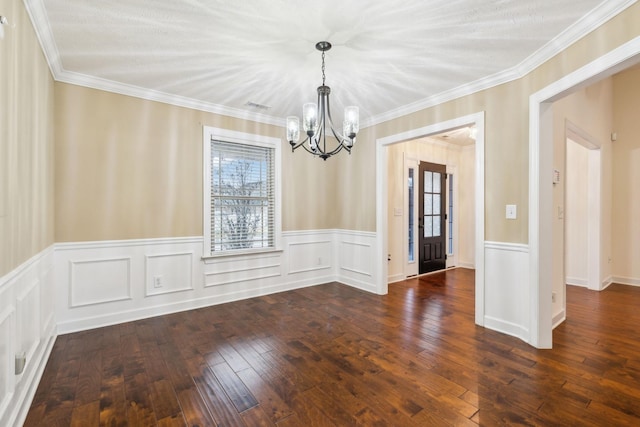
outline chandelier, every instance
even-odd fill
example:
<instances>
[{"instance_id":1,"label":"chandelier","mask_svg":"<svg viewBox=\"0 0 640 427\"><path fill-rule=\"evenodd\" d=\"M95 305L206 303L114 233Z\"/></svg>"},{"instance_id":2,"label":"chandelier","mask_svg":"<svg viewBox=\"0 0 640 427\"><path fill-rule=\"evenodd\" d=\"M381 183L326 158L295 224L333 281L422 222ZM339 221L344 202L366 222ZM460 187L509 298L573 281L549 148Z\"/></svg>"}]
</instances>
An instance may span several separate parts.
<instances>
[{"instance_id":1,"label":"chandelier","mask_svg":"<svg viewBox=\"0 0 640 427\"><path fill-rule=\"evenodd\" d=\"M293 151L302 146L308 152L325 160L344 149L350 153L355 141L356 134L359 130L359 110L357 106L345 107L342 136L335 130L330 109L329 96L331 91L330 87L325 85L325 52L331 49L331 44L325 40L316 44L316 49L322 52L322 85L317 88L318 98L316 103L304 103L303 108L303 129L307 136L303 141L298 142L300 134L300 125L298 116L289 116L286 120L286 129L287 139L291 145ZM327 146L327 125L335 140Z\"/></svg>"}]
</instances>

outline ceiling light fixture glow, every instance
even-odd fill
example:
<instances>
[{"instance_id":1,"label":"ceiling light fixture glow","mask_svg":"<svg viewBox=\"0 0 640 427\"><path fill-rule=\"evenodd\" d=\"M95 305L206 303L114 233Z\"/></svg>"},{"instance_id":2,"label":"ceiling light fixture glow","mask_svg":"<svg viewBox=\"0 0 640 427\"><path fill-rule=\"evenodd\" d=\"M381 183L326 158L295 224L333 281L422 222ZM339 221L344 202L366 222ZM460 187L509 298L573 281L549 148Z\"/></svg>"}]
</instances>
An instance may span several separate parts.
<instances>
[{"instance_id":1,"label":"ceiling light fixture glow","mask_svg":"<svg viewBox=\"0 0 640 427\"><path fill-rule=\"evenodd\" d=\"M350 153L355 141L356 135L359 130L359 110L357 106L345 107L342 136L335 130L330 110L329 96L331 91L329 86L325 86L325 52L331 49L331 44L325 40L316 44L316 49L322 52L322 85L317 88L318 98L316 103L307 103L303 105L303 128L307 135L305 139L298 143L300 135L300 125L298 116L289 116L286 120L286 134L293 151L302 146L308 152L325 160L344 149ZM335 145L330 144L328 149L326 140L327 134L327 124L336 141Z\"/></svg>"}]
</instances>

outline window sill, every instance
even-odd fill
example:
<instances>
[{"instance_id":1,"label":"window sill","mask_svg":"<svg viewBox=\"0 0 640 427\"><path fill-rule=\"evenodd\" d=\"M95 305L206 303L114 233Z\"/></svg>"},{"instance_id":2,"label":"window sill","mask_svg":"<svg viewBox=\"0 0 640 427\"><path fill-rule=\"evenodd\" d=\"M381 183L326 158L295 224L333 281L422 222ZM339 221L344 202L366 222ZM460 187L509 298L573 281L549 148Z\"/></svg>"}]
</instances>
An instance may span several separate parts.
<instances>
[{"instance_id":1,"label":"window sill","mask_svg":"<svg viewBox=\"0 0 640 427\"><path fill-rule=\"evenodd\" d=\"M284 251L280 248L269 248L265 249L258 249L238 251L228 251L223 253L209 254L204 255L200 258L207 264L216 262L216 260L235 258L243 258L250 259L255 257L256 258L278 254L280 254Z\"/></svg>"}]
</instances>

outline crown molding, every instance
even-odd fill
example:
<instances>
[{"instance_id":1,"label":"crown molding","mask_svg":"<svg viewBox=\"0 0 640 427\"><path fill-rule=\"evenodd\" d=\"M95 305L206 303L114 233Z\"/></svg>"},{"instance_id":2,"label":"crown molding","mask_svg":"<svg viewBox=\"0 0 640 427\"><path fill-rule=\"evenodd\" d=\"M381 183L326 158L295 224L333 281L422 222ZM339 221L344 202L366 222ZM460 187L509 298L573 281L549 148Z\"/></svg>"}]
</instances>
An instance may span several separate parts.
<instances>
[{"instance_id":1,"label":"crown molding","mask_svg":"<svg viewBox=\"0 0 640 427\"><path fill-rule=\"evenodd\" d=\"M213 113L251 121L283 127L285 126L285 119L244 110L206 102L190 98L122 83L110 80L64 70L54 76L56 81L62 82L105 91L143 99L201 111Z\"/></svg>"},{"instance_id":2,"label":"crown molding","mask_svg":"<svg viewBox=\"0 0 640 427\"><path fill-rule=\"evenodd\" d=\"M43 0L23 0L24 4L32 23L53 77L55 81L62 82L105 91L168 104L232 117L281 127L285 127L285 119L221 105L149 89L75 72L68 71L63 68L59 53L47 15Z\"/></svg>"},{"instance_id":3,"label":"crown molding","mask_svg":"<svg viewBox=\"0 0 640 427\"><path fill-rule=\"evenodd\" d=\"M516 80L523 77L570 46L577 41L599 27L618 14L637 2L637 0L609 0L603 2L597 7L525 59L515 66L511 68L458 87L372 117L361 121L361 128L365 128L420 111L449 101Z\"/></svg>"},{"instance_id":4,"label":"crown molding","mask_svg":"<svg viewBox=\"0 0 640 427\"><path fill-rule=\"evenodd\" d=\"M57 76L63 71L61 64L60 55L56 45L44 5L42 0L23 0L25 8L29 16L49 67L52 74L53 78L57 80Z\"/></svg>"},{"instance_id":5,"label":"crown molding","mask_svg":"<svg viewBox=\"0 0 640 427\"><path fill-rule=\"evenodd\" d=\"M361 121L361 128L369 127L484 90L521 78L618 14L638 1L636 0L604 0L600 5L514 67L464 85L460 86L366 119ZM58 81L187 108L283 127L285 126L284 118L276 117L198 100L82 74L64 70L42 0L23 0L33 25L54 79Z\"/></svg>"}]
</instances>

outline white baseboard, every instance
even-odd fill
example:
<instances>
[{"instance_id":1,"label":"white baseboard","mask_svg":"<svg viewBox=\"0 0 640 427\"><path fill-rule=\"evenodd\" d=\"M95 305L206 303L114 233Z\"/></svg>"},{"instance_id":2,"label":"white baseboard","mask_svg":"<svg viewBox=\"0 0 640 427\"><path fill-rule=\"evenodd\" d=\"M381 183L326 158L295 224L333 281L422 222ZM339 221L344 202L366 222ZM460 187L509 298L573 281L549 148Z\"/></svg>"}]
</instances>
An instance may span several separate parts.
<instances>
[{"instance_id":1,"label":"white baseboard","mask_svg":"<svg viewBox=\"0 0 640 427\"><path fill-rule=\"evenodd\" d=\"M560 312L555 315L554 316L552 320L552 329L554 329L566 320L566 312L563 308Z\"/></svg>"},{"instance_id":2,"label":"white baseboard","mask_svg":"<svg viewBox=\"0 0 640 427\"><path fill-rule=\"evenodd\" d=\"M491 317L492 316L484 316L484 326L490 329L509 335L516 337L524 341L527 341L529 337L529 331L521 325L514 323Z\"/></svg>"},{"instance_id":3,"label":"white baseboard","mask_svg":"<svg viewBox=\"0 0 640 427\"><path fill-rule=\"evenodd\" d=\"M603 290L609 287L613 283L613 278L610 276L608 277L602 281L601 290Z\"/></svg>"},{"instance_id":4,"label":"white baseboard","mask_svg":"<svg viewBox=\"0 0 640 427\"><path fill-rule=\"evenodd\" d=\"M565 281L567 285L570 285L583 287L588 288L588 280L586 279L571 277L566 277Z\"/></svg>"},{"instance_id":5,"label":"white baseboard","mask_svg":"<svg viewBox=\"0 0 640 427\"><path fill-rule=\"evenodd\" d=\"M615 276L611 277L611 283L615 283L632 286L640 286L640 279L636 278L632 278L619 276Z\"/></svg>"},{"instance_id":6,"label":"white baseboard","mask_svg":"<svg viewBox=\"0 0 640 427\"><path fill-rule=\"evenodd\" d=\"M395 274L397 275L392 275L388 276L388 283L392 283L399 282L407 279L406 278L403 274Z\"/></svg>"},{"instance_id":7,"label":"white baseboard","mask_svg":"<svg viewBox=\"0 0 640 427\"><path fill-rule=\"evenodd\" d=\"M470 269L475 269L475 264L472 262L459 262L456 266L456 267Z\"/></svg>"}]
</instances>

